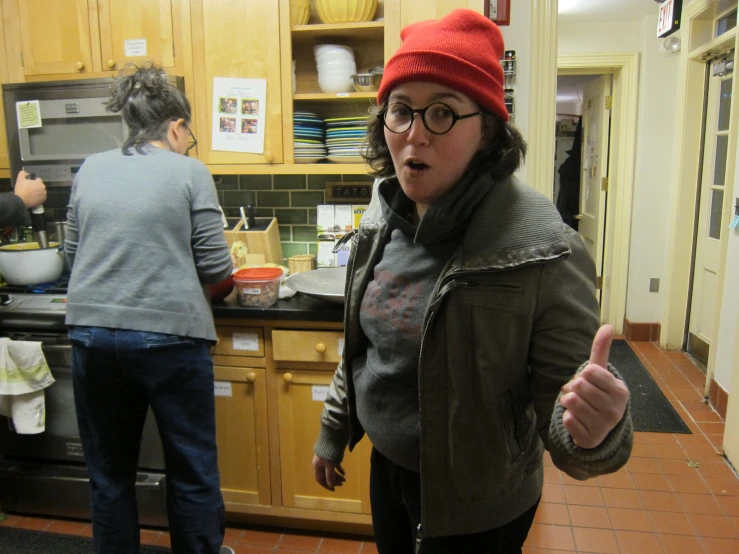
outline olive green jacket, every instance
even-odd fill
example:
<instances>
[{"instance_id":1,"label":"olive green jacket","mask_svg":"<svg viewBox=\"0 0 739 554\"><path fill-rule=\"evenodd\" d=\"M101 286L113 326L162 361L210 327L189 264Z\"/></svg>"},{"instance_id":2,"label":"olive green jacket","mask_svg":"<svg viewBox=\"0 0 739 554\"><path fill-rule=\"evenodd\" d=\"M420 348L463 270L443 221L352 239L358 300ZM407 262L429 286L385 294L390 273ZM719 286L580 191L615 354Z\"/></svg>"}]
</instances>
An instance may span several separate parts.
<instances>
[{"instance_id":1,"label":"olive green jacket","mask_svg":"<svg viewBox=\"0 0 739 554\"><path fill-rule=\"evenodd\" d=\"M593 339L599 327L599 309L595 294L595 266L578 234L563 224L551 201L513 178L494 184L474 212L459 245L440 276L425 313L418 371L421 435L422 522L425 536L443 536L484 531L506 524L531 507L541 495L543 483L543 448L548 449L556 466L578 480L617 471L629 458L634 437L629 410L600 446L588 450L577 447L561 423L564 410L557 401L560 390L588 360ZM356 416L352 361L364 355L366 340L359 323L359 311L366 288L390 232L376 200L372 201L353 240L347 275L345 314L345 349L324 406L321 433L314 449L319 458L340 462L347 444L351 450L365 434Z\"/></svg>"}]
</instances>

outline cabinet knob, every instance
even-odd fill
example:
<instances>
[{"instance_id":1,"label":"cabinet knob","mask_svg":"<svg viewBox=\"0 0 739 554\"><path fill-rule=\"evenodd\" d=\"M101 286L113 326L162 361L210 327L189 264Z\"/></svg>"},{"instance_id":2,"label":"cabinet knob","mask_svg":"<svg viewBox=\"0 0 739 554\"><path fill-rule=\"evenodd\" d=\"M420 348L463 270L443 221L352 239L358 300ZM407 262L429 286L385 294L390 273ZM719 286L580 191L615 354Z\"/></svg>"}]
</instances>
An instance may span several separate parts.
<instances>
[{"instance_id":1,"label":"cabinet knob","mask_svg":"<svg viewBox=\"0 0 739 554\"><path fill-rule=\"evenodd\" d=\"M269 152L265 152L264 154L264 158L267 162L271 163L274 159L274 155Z\"/></svg>"},{"instance_id":2,"label":"cabinet knob","mask_svg":"<svg viewBox=\"0 0 739 554\"><path fill-rule=\"evenodd\" d=\"M116 63L113 59L109 59L106 63L107 67L113 69L116 64Z\"/></svg>"},{"instance_id":3,"label":"cabinet knob","mask_svg":"<svg viewBox=\"0 0 739 554\"><path fill-rule=\"evenodd\" d=\"M246 380L250 383L254 383L256 380L256 373L254 372L248 372L246 376Z\"/></svg>"},{"instance_id":4,"label":"cabinet knob","mask_svg":"<svg viewBox=\"0 0 739 554\"><path fill-rule=\"evenodd\" d=\"M79 61L77 62L76 62L75 66L77 70L83 70L84 68L85 67L83 62Z\"/></svg>"},{"instance_id":5,"label":"cabinet knob","mask_svg":"<svg viewBox=\"0 0 739 554\"><path fill-rule=\"evenodd\" d=\"M291 383L293 379L293 375L290 373L287 373L283 374L283 380L287 383Z\"/></svg>"},{"instance_id":6,"label":"cabinet knob","mask_svg":"<svg viewBox=\"0 0 739 554\"><path fill-rule=\"evenodd\" d=\"M221 338L219 337L217 337L215 342L215 346L221 345L220 344L221 342Z\"/></svg>"},{"instance_id":7,"label":"cabinet knob","mask_svg":"<svg viewBox=\"0 0 739 554\"><path fill-rule=\"evenodd\" d=\"M316 352L322 354L326 352L326 345L323 343L317 343L315 347Z\"/></svg>"}]
</instances>

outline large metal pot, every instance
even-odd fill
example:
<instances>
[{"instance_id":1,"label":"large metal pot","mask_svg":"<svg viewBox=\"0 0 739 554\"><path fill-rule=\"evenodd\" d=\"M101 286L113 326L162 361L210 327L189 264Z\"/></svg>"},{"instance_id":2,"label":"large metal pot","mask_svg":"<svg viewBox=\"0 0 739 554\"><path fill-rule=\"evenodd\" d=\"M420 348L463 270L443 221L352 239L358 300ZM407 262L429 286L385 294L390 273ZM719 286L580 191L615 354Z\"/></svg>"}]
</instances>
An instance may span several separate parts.
<instances>
[{"instance_id":1,"label":"large metal pot","mask_svg":"<svg viewBox=\"0 0 739 554\"><path fill-rule=\"evenodd\" d=\"M0 271L4 280L11 285L32 285L57 281L62 274L64 267L64 255L60 242L50 242L48 248L40 248L36 242L7 245L0 247Z\"/></svg>"}]
</instances>

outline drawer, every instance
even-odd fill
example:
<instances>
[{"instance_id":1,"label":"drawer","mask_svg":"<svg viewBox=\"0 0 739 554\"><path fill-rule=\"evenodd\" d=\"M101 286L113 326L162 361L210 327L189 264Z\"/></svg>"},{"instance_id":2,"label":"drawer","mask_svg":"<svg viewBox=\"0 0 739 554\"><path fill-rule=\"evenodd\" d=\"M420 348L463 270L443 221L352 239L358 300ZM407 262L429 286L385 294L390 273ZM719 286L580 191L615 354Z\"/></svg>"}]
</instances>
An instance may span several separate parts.
<instances>
[{"instance_id":1,"label":"drawer","mask_svg":"<svg viewBox=\"0 0 739 554\"><path fill-rule=\"evenodd\" d=\"M344 349L344 337L342 331L313 331L291 330L275 330L272 332L273 354L274 360L304 362L339 362Z\"/></svg>"},{"instance_id":2,"label":"drawer","mask_svg":"<svg viewBox=\"0 0 739 554\"><path fill-rule=\"evenodd\" d=\"M258 357L264 357L264 340L262 328L236 327L217 326L216 331L218 338L218 343L212 347L211 352L214 355Z\"/></svg>"}]
</instances>

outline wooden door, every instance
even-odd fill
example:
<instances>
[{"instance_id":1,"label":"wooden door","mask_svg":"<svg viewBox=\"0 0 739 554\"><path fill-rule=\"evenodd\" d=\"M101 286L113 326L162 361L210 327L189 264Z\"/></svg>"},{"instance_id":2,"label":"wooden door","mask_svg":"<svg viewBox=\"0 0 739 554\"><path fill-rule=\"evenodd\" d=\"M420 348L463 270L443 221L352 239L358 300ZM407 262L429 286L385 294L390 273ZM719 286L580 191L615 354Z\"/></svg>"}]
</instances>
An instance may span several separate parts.
<instances>
[{"instance_id":1,"label":"wooden door","mask_svg":"<svg viewBox=\"0 0 739 554\"><path fill-rule=\"evenodd\" d=\"M283 163L282 134L281 81L279 15L279 5L277 1L252 0L221 0L215 1L193 0L191 4L193 27L192 26L196 121L200 150L199 159L207 164L248 164ZM213 86L215 77L266 80L266 104L265 120L257 123L264 126L265 136L264 149L262 154L213 150ZM238 112L234 117L236 129L240 129Z\"/></svg>"},{"instance_id":2,"label":"wooden door","mask_svg":"<svg viewBox=\"0 0 739 554\"><path fill-rule=\"evenodd\" d=\"M99 58L99 53L93 52L93 44L98 45L98 36L91 36L91 31L97 31L97 27L90 25L91 8L94 17L95 7L90 5L96 0L18 0L18 13L20 25L24 74L29 75L82 73L94 71L94 64Z\"/></svg>"},{"instance_id":3,"label":"wooden door","mask_svg":"<svg viewBox=\"0 0 739 554\"><path fill-rule=\"evenodd\" d=\"M282 480L282 501L284 506L307 509L355 513L370 513L369 494L369 474L371 445L366 437L351 453L347 450L342 465L346 472L347 481L333 493L318 485L314 478L312 469L313 447L320 430L320 417L323 407L323 400L333 376L330 371L277 370L281 476Z\"/></svg>"},{"instance_id":4,"label":"wooden door","mask_svg":"<svg viewBox=\"0 0 739 554\"><path fill-rule=\"evenodd\" d=\"M712 77L709 82L705 132L703 165L693 274L688 341L688 351L703 363L707 363L710 347L714 338L713 324L715 311L718 267L720 260L720 246L723 221L728 153L729 135L729 124L731 117L732 79Z\"/></svg>"},{"instance_id":5,"label":"wooden door","mask_svg":"<svg viewBox=\"0 0 739 554\"><path fill-rule=\"evenodd\" d=\"M174 67L174 44L171 0L97 0L100 30L100 42L103 70L118 70L127 63L132 62L140 65L147 61L151 61L160 66L167 68Z\"/></svg>"},{"instance_id":6,"label":"wooden door","mask_svg":"<svg viewBox=\"0 0 739 554\"><path fill-rule=\"evenodd\" d=\"M271 501L269 466L269 445L267 415L267 400L265 370L258 368L239 368L215 366L214 370L216 382L216 416L218 457L222 494L228 510L228 504L269 505Z\"/></svg>"},{"instance_id":7,"label":"wooden door","mask_svg":"<svg viewBox=\"0 0 739 554\"><path fill-rule=\"evenodd\" d=\"M580 212L576 217L580 220L578 230L591 256L595 262L598 280L597 285L599 299L603 289L603 260L605 229L609 145L611 76L605 75L588 84L584 89L583 104L583 133L581 177Z\"/></svg>"},{"instance_id":8,"label":"wooden door","mask_svg":"<svg viewBox=\"0 0 739 554\"><path fill-rule=\"evenodd\" d=\"M0 169L9 169L9 159L5 121L5 112L0 103ZM9 83L9 77L6 56L0 56L0 84ZM0 44L5 44L5 34L3 25L0 24ZM2 6L0 3L0 21L3 21L3 15ZM13 175L11 175L11 181L13 184L15 180Z\"/></svg>"}]
</instances>

